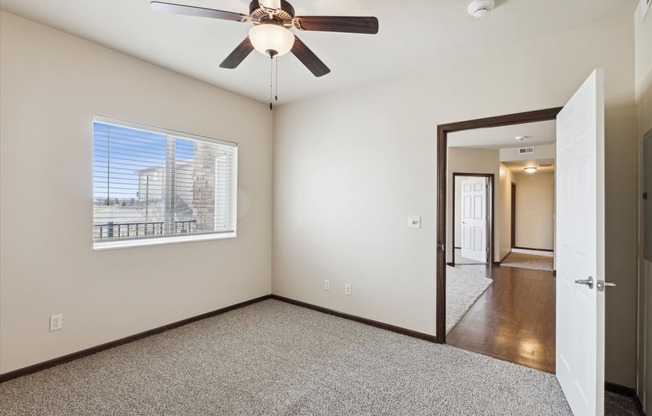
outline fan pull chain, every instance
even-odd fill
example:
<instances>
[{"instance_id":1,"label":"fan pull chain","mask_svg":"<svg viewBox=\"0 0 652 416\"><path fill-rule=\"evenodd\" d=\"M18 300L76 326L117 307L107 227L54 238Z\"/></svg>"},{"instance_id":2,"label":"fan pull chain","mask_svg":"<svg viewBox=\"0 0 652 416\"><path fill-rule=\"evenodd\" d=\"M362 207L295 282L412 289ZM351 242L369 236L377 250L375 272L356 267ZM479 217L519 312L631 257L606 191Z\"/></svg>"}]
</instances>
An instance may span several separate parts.
<instances>
[{"instance_id":1,"label":"fan pull chain","mask_svg":"<svg viewBox=\"0 0 652 416\"><path fill-rule=\"evenodd\" d=\"M272 98L273 94L273 82L274 78L273 74L274 66L274 56L272 55L269 57L271 58L270 63L270 93L269 102L270 100L269 107L270 111L273 110Z\"/></svg>"},{"instance_id":2,"label":"fan pull chain","mask_svg":"<svg viewBox=\"0 0 652 416\"><path fill-rule=\"evenodd\" d=\"M278 57L276 57L275 60L275 101L278 101Z\"/></svg>"}]
</instances>

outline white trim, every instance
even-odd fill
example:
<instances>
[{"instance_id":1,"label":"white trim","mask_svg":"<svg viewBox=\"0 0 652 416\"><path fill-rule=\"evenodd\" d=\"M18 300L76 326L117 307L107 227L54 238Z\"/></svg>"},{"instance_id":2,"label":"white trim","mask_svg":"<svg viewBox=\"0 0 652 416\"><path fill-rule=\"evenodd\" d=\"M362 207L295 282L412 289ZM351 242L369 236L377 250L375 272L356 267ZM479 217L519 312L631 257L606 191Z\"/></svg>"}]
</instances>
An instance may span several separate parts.
<instances>
[{"instance_id":1,"label":"white trim","mask_svg":"<svg viewBox=\"0 0 652 416\"><path fill-rule=\"evenodd\" d=\"M187 242L227 239L237 237L237 234L234 230L233 232L179 236L161 237L140 239L111 241L93 241L93 251L100 251L114 249L149 246Z\"/></svg>"}]
</instances>

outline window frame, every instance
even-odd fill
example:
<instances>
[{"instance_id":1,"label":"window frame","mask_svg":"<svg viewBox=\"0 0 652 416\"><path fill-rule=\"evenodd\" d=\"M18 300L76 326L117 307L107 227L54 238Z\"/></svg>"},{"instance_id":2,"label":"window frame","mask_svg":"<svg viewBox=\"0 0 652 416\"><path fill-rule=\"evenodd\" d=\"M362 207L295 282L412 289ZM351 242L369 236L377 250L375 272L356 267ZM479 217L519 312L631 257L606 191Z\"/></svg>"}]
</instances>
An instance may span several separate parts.
<instances>
[{"instance_id":1,"label":"window frame","mask_svg":"<svg viewBox=\"0 0 652 416\"><path fill-rule=\"evenodd\" d=\"M92 237L93 251L99 251L103 250L161 245L237 238L238 170L238 144L235 142L217 139L176 130L96 114L93 119L92 130L93 155L92 159L93 173L95 164L95 136L94 129L95 123L109 124L119 127L166 135L181 139L185 139L226 146L234 147L233 169L232 173L233 177L231 189L231 214L233 218L233 230L174 235L164 234L159 237L150 237L99 241ZM95 195L94 173L91 177L91 189ZM91 222L94 224L95 215L93 210Z\"/></svg>"}]
</instances>

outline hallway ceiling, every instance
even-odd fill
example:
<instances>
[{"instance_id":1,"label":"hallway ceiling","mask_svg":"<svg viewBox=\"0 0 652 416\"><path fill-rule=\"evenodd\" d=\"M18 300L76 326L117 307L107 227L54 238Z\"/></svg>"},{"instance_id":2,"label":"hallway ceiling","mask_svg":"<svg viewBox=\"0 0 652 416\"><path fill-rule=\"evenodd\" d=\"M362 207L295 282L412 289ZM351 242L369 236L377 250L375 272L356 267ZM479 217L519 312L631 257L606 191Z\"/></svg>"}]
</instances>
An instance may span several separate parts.
<instances>
[{"instance_id":1,"label":"hallway ceiling","mask_svg":"<svg viewBox=\"0 0 652 416\"><path fill-rule=\"evenodd\" d=\"M378 16L380 23L380 33L374 36L323 32L303 32L300 37L333 71L317 80L292 54L279 58L279 100L283 103L366 84L425 72L459 59L576 27L607 16L616 16L634 13L635 0L497 0L496 8L481 20L470 16L466 12L469 1L451 0L359 0L293 0L297 15L361 15ZM236 70L221 69L218 64L248 35L249 25L222 20L153 13L147 0L0 0L0 9L67 32L239 94L264 102L269 99L269 58L254 51ZM176 0L177 3L246 13L249 2L245 0Z\"/></svg>"},{"instance_id":2,"label":"hallway ceiling","mask_svg":"<svg viewBox=\"0 0 652 416\"><path fill-rule=\"evenodd\" d=\"M519 124L499 127L475 129L453 132L448 135L448 147L457 147L487 149L499 149L529 147L554 144L556 140L556 120ZM554 173L554 159L536 157L536 154L525 160L500 162L515 174L524 174L524 168L528 166L538 166L537 173ZM515 140L516 136L528 136L522 141Z\"/></svg>"},{"instance_id":3,"label":"hallway ceiling","mask_svg":"<svg viewBox=\"0 0 652 416\"><path fill-rule=\"evenodd\" d=\"M448 136L448 147L465 147L491 149L512 148L517 148L549 144L555 143L556 138L556 124L555 120L521 124L498 127L474 129L450 133ZM514 138L517 136L527 136L524 140L518 141Z\"/></svg>"},{"instance_id":4,"label":"hallway ceiling","mask_svg":"<svg viewBox=\"0 0 652 416\"><path fill-rule=\"evenodd\" d=\"M500 162L504 165L511 171L515 174L520 175L529 175L523 171L525 167L534 166L538 168L536 173L554 173L555 169L554 164L554 159L542 159L540 160L517 161L505 162Z\"/></svg>"}]
</instances>

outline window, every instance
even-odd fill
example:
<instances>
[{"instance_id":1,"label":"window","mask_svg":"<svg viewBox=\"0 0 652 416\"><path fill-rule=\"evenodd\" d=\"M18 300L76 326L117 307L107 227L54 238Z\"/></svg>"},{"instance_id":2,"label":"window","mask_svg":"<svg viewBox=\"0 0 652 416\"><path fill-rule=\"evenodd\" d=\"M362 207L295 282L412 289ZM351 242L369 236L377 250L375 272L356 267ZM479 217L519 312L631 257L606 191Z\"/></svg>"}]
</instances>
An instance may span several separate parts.
<instances>
[{"instance_id":1,"label":"window","mask_svg":"<svg viewBox=\"0 0 652 416\"><path fill-rule=\"evenodd\" d=\"M94 123L93 236L95 249L232 237L236 234L237 168L237 144L169 130L96 116Z\"/></svg>"}]
</instances>

